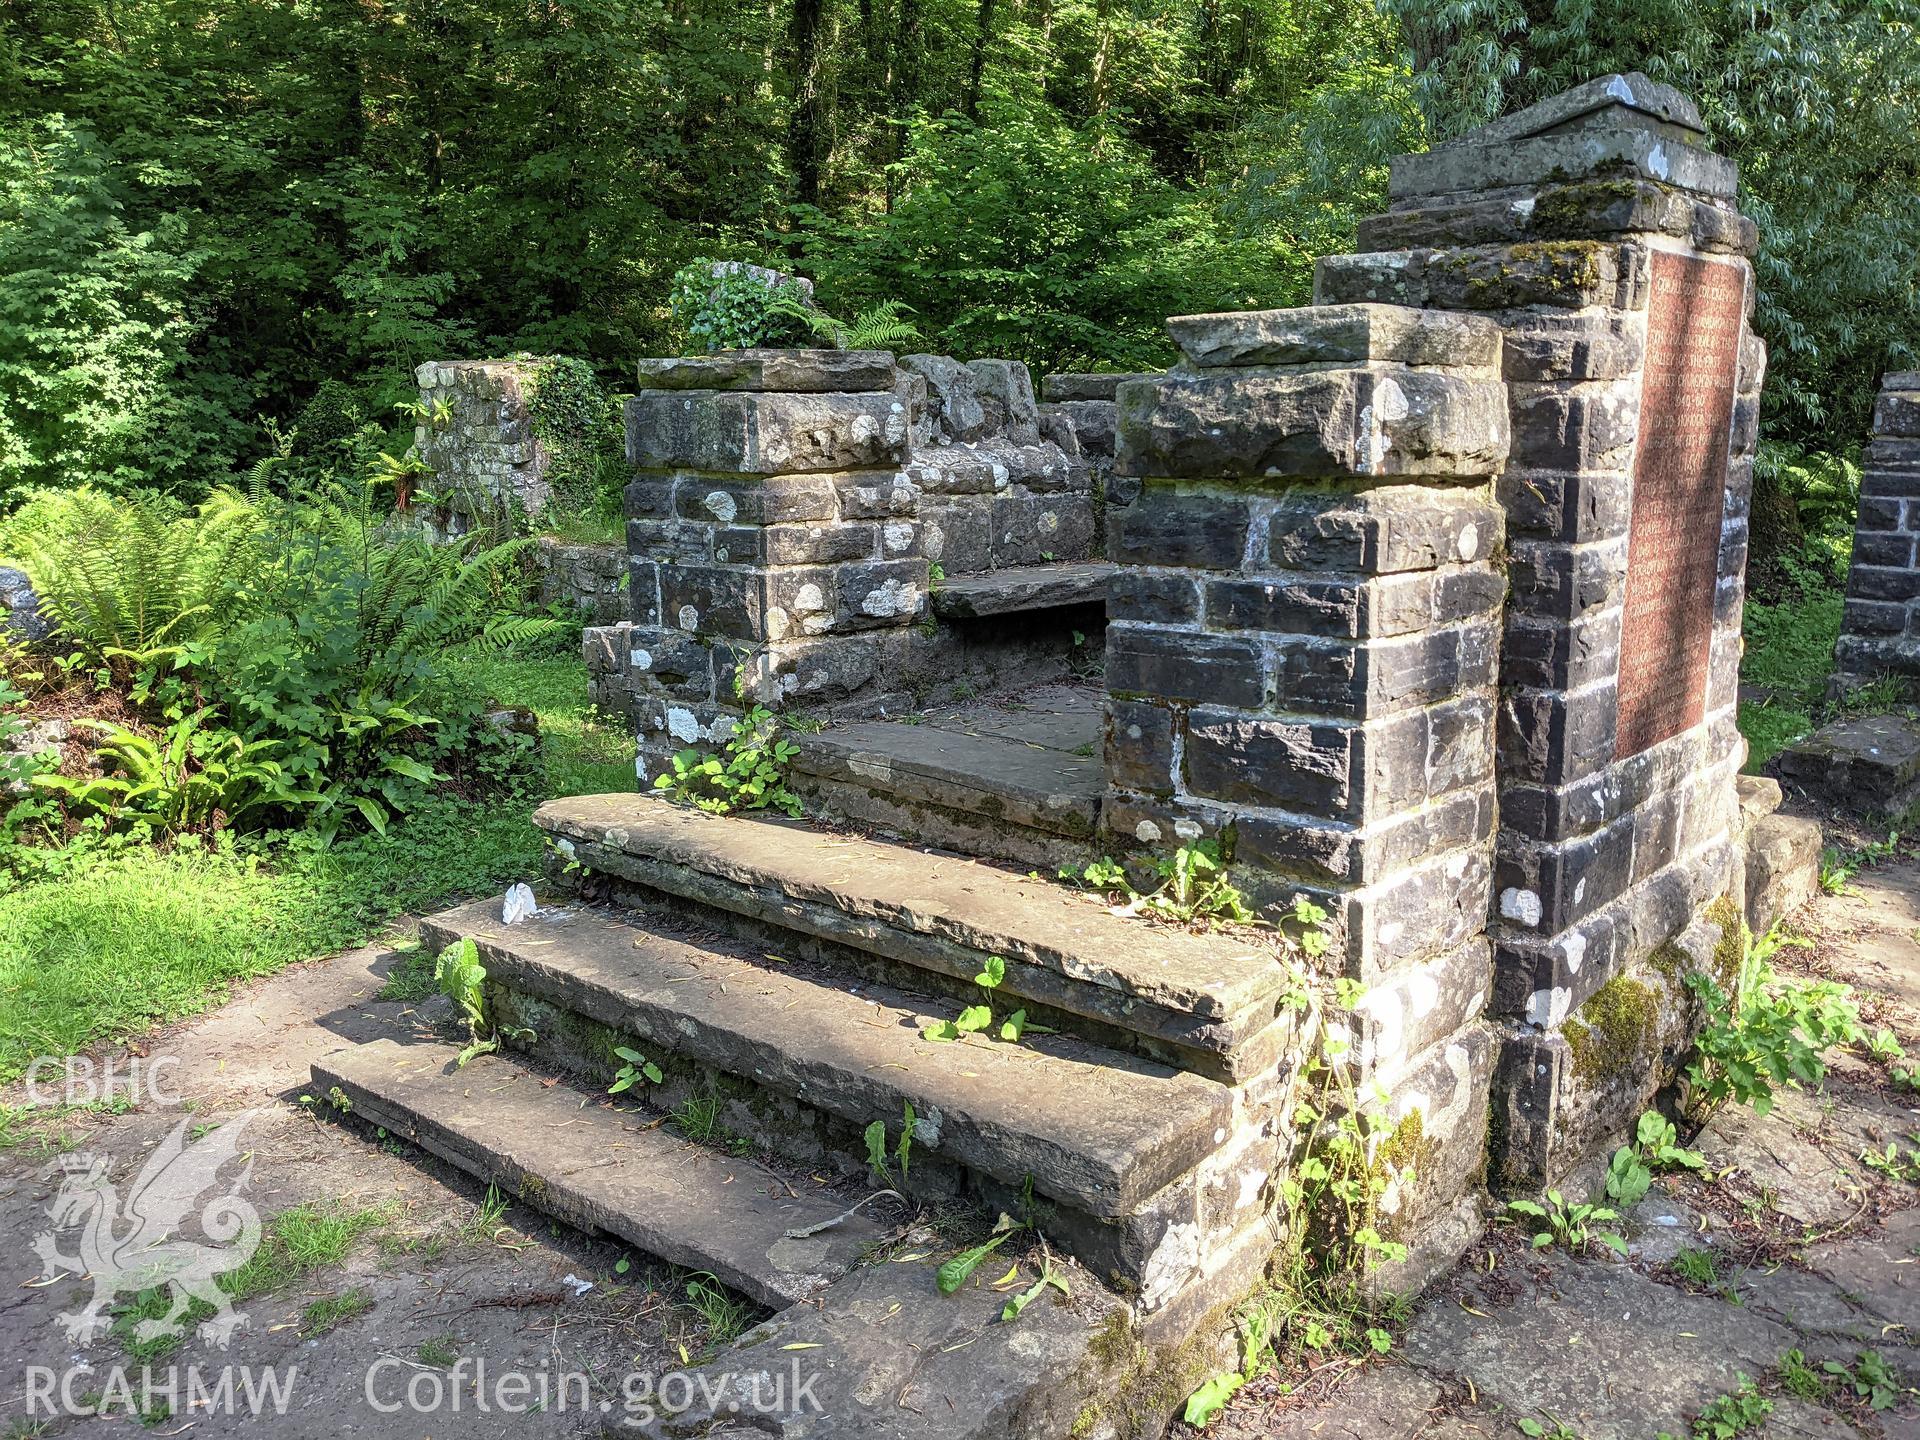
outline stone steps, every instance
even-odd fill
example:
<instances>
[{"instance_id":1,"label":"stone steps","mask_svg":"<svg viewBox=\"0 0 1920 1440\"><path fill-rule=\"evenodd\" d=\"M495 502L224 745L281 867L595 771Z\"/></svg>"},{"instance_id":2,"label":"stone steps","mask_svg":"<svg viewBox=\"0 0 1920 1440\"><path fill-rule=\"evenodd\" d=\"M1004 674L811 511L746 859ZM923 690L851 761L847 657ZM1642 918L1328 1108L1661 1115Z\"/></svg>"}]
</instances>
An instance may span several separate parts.
<instances>
[{"instance_id":1,"label":"stone steps","mask_svg":"<svg viewBox=\"0 0 1920 1440\"><path fill-rule=\"evenodd\" d=\"M1040 564L953 575L935 583L930 598L932 609L943 620L962 620L1022 612L1051 610L1088 605L1105 606L1109 582L1116 567L1106 560Z\"/></svg>"},{"instance_id":2,"label":"stone steps","mask_svg":"<svg viewBox=\"0 0 1920 1440\"><path fill-rule=\"evenodd\" d=\"M752 1160L728 1158L612 1107L582 1103L585 1096L498 1055L480 1056L457 1070L455 1045L380 1040L337 1051L313 1063L316 1094L343 1093L356 1119L379 1126L585 1232L609 1234L655 1257L714 1277L760 1304L776 1310L814 1297L859 1264L863 1251L889 1233L863 1211L813 1235L796 1238L788 1233L835 1219L848 1203L833 1193L800 1192Z\"/></svg>"},{"instance_id":3,"label":"stone steps","mask_svg":"<svg viewBox=\"0 0 1920 1440\"><path fill-rule=\"evenodd\" d=\"M1050 880L1030 879L961 857L759 817L709 815L647 796L601 795L549 801L533 817L570 861L639 888L642 899L662 896L704 907L703 917L720 926L737 919L754 939L792 933L824 942L832 951L883 958L904 975L919 970L966 983L995 954L1007 962L1002 993L1084 1023L1087 1032L1107 1043L1127 1044L1203 1074L1236 1082L1269 1067L1294 1025L1288 969L1263 945L1228 936L1195 934L1118 915Z\"/></svg>"},{"instance_id":4,"label":"stone steps","mask_svg":"<svg viewBox=\"0 0 1920 1440\"><path fill-rule=\"evenodd\" d=\"M710 947L651 932L602 907L551 906L511 929L499 924L496 904L487 900L444 912L423 922L423 943L433 951L463 935L475 941L494 987L619 1032L655 1061L676 1056L845 1120L856 1132L878 1118L898 1127L904 1101L915 1106L919 1144L968 1170L1016 1188L1027 1185L1075 1210L1097 1217L1123 1217L1202 1160L1231 1112L1230 1092L1218 1084L1064 1036L1029 1035L1017 1046L976 1037L960 1042L927 1041L920 1031L957 1008L873 985L847 987L835 976L809 975L740 947Z\"/></svg>"},{"instance_id":5,"label":"stone steps","mask_svg":"<svg viewBox=\"0 0 1920 1440\"><path fill-rule=\"evenodd\" d=\"M886 721L834 726L805 738L790 769L790 784L809 799L810 809L821 816L969 854L1052 870L1086 863L1091 858L1106 781L1099 749L1103 719L1096 695L1063 687L1043 687L1035 704L1007 710L992 702L925 712L912 722Z\"/></svg>"}]
</instances>

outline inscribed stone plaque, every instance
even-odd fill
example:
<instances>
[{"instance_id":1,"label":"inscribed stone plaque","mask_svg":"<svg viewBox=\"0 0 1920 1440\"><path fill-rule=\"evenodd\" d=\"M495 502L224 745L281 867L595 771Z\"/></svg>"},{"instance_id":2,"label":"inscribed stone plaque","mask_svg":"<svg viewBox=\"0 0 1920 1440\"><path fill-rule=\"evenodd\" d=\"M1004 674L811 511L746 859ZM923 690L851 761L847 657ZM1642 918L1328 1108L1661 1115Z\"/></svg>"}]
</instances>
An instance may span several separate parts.
<instances>
[{"instance_id":1,"label":"inscribed stone plaque","mask_svg":"<svg viewBox=\"0 0 1920 1440\"><path fill-rule=\"evenodd\" d=\"M1745 301L1745 269L1738 264L1656 250L1652 257L1650 306L1637 444L1633 467L1633 494L1619 678L1616 759L1634 755L1701 722L1704 717L1734 392Z\"/></svg>"}]
</instances>

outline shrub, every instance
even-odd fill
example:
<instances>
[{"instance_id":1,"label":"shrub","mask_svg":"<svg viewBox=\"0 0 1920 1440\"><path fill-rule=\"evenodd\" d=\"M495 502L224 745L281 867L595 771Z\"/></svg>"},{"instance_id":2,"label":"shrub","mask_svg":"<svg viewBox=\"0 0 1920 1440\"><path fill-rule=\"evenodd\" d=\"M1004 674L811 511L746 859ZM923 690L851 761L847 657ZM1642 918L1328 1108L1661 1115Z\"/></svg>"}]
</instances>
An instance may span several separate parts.
<instances>
[{"instance_id":1,"label":"shrub","mask_svg":"<svg viewBox=\"0 0 1920 1440\"><path fill-rule=\"evenodd\" d=\"M676 331L684 336L688 353L761 346L800 346L810 343L810 329L801 315L809 302L808 289L792 278L778 279L775 272L743 262L720 262L698 258L674 273L668 306Z\"/></svg>"}]
</instances>

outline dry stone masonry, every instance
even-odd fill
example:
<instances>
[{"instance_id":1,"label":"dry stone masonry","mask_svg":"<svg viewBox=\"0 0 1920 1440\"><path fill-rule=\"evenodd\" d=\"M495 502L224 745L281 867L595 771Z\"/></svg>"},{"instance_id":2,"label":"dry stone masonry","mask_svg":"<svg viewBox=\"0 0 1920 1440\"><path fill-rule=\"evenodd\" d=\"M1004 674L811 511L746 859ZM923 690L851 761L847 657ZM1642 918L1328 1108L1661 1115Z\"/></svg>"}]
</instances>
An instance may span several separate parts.
<instances>
[{"instance_id":1,"label":"dry stone masonry","mask_svg":"<svg viewBox=\"0 0 1920 1440\"><path fill-rule=\"evenodd\" d=\"M1920 555L1915 552L1920 532L1920 370L1887 374L1874 413L1874 434L1867 449L1841 635L1836 649L1835 684L1849 690L1884 675L1920 677Z\"/></svg>"},{"instance_id":2,"label":"dry stone masonry","mask_svg":"<svg viewBox=\"0 0 1920 1440\"><path fill-rule=\"evenodd\" d=\"M1503 1195L1589 1174L1676 1070L1700 1020L1686 974L1732 974L1743 915L1760 924L1813 875L1818 833L1774 814L1779 787L1736 779L1745 751L1734 722L1751 470L1765 352L1749 330L1754 234L1688 100L1635 74L1603 78L1392 168L1391 210L1362 224L1363 252L1321 262L1315 307L1173 318L1181 363L1161 376L1049 376L1041 404L1018 364L867 352L754 350L644 363L627 419L630 618L585 634L595 698L637 715L643 782L673 749L715 744L754 702L832 720L808 773L865 836L621 794L553 800L536 815L570 876L590 871L598 904L557 902L513 932L482 902L426 922L430 946L478 934L494 1012L532 1036L528 1060L489 1061L539 1115L578 1109L571 1093L543 1101L542 1066L603 1091L622 1043L660 1062L659 1103L709 1093L765 1152L864 1185L862 1134L914 1106L913 1194L1007 1210L1032 1197L1099 1333L1062 1322L1047 1364L1022 1366L994 1325L960 1345L925 1272L768 1244L798 1235L749 1182L638 1227L609 1197L654 1184L682 1141L664 1134L644 1176L620 1159L521 1192L788 1307L715 1368L776 1346L832 1347L842 1435L1142 1436L1230 1353L1227 1322L1282 1240L1308 1053L1330 1037L1371 1116L1380 1232L1409 1251L1372 1282L1412 1288L1460 1254ZM1308 900L1331 917L1320 981L1352 981L1364 998L1346 1011L1258 940L1151 924L990 858L1121 855L1135 871L1206 839L1256 906L1284 926ZM1859 620L1896 656L1919 591L1920 391L1901 375L1882 398L1843 653L1870 656ZM1084 622L1105 654L1103 748L1060 739L1075 708L1032 689L977 727L968 711L883 724L936 675L1011 684L1069 628L1085 682ZM517 1174L461 1099L366 1053L323 1070L371 1114L488 1179ZM866 1377L901 1362L901 1332L962 1360L925 1385L929 1429L867 1394ZM1000 957L993 1003L1042 1026L1009 1041L928 1037L929 1022L979 998L974 977ZM1106 585L1106 633L1084 615L1092 583ZM988 1417L968 1398L1012 1395Z\"/></svg>"},{"instance_id":3,"label":"dry stone masonry","mask_svg":"<svg viewBox=\"0 0 1920 1440\"><path fill-rule=\"evenodd\" d=\"M1734 721L1751 475L1764 350L1747 326L1755 227L1736 211L1734 165L1706 148L1696 108L1679 93L1635 75L1600 78L1435 151L1393 162L1390 212L1362 223L1363 253L1321 262L1316 296L1327 303L1377 300L1478 310L1502 325L1513 447L1498 489L1507 514L1511 592L1502 646L1493 1013L1507 1029L1496 1105L1495 1181L1523 1188L1560 1175L1640 1108L1691 1036L1680 963L1710 963L1737 915L1735 775L1745 755Z\"/></svg>"},{"instance_id":4,"label":"dry stone masonry","mask_svg":"<svg viewBox=\"0 0 1920 1440\"><path fill-rule=\"evenodd\" d=\"M446 405L451 411L445 423L420 422L415 431L415 449L434 471L433 488L449 513L448 528L458 534L476 519L513 514L536 515L546 508L552 493L546 479L547 455L536 438L528 410L527 391L543 360L537 358L427 362L414 372L424 405Z\"/></svg>"}]
</instances>

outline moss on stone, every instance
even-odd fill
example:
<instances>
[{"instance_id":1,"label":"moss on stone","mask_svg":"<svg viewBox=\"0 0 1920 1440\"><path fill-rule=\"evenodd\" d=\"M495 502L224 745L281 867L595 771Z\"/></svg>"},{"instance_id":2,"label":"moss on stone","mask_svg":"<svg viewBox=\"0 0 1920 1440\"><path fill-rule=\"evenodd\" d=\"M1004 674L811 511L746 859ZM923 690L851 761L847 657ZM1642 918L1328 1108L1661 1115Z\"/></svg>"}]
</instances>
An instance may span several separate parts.
<instances>
[{"instance_id":1,"label":"moss on stone","mask_svg":"<svg viewBox=\"0 0 1920 1440\"><path fill-rule=\"evenodd\" d=\"M1706 918L1721 930L1721 938L1715 945L1711 959L1712 970L1721 985L1730 991L1737 983L1745 950L1746 927L1741 909L1730 896L1722 895L1710 904L1705 911Z\"/></svg>"},{"instance_id":2,"label":"moss on stone","mask_svg":"<svg viewBox=\"0 0 1920 1440\"><path fill-rule=\"evenodd\" d=\"M1100 1408L1097 1402L1090 1401L1082 1407L1069 1432L1071 1440L1080 1440L1084 1437L1091 1434L1100 1417Z\"/></svg>"},{"instance_id":3,"label":"moss on stone","mask_svg":"<svg viewBox=\"0 0 1920 1440\"><path fill-rule=\"evenodd\" d=\"M1653 990L1642 982L1620 975L1603 986L1566 1023L1563 1030L1572 1052L1574 1075L1591 1084L1605 1084L1634 1069L1651 1051L1657 1040L1657 1003Z\"/></svg>"},{"instance_id":4,"label":"moss on stone","mask_svg":"<svg viewBox=\"0 0 1920 1440\"><path fill-rule=\"evenodd\" d=\"M1639 194L1639 183L1629 177L1549 186L1537 192L1530 220L1537 232L1565 229L1590 230L1596 212L1616 203L1636 201Z\"/></svg>"}]
</instances>

